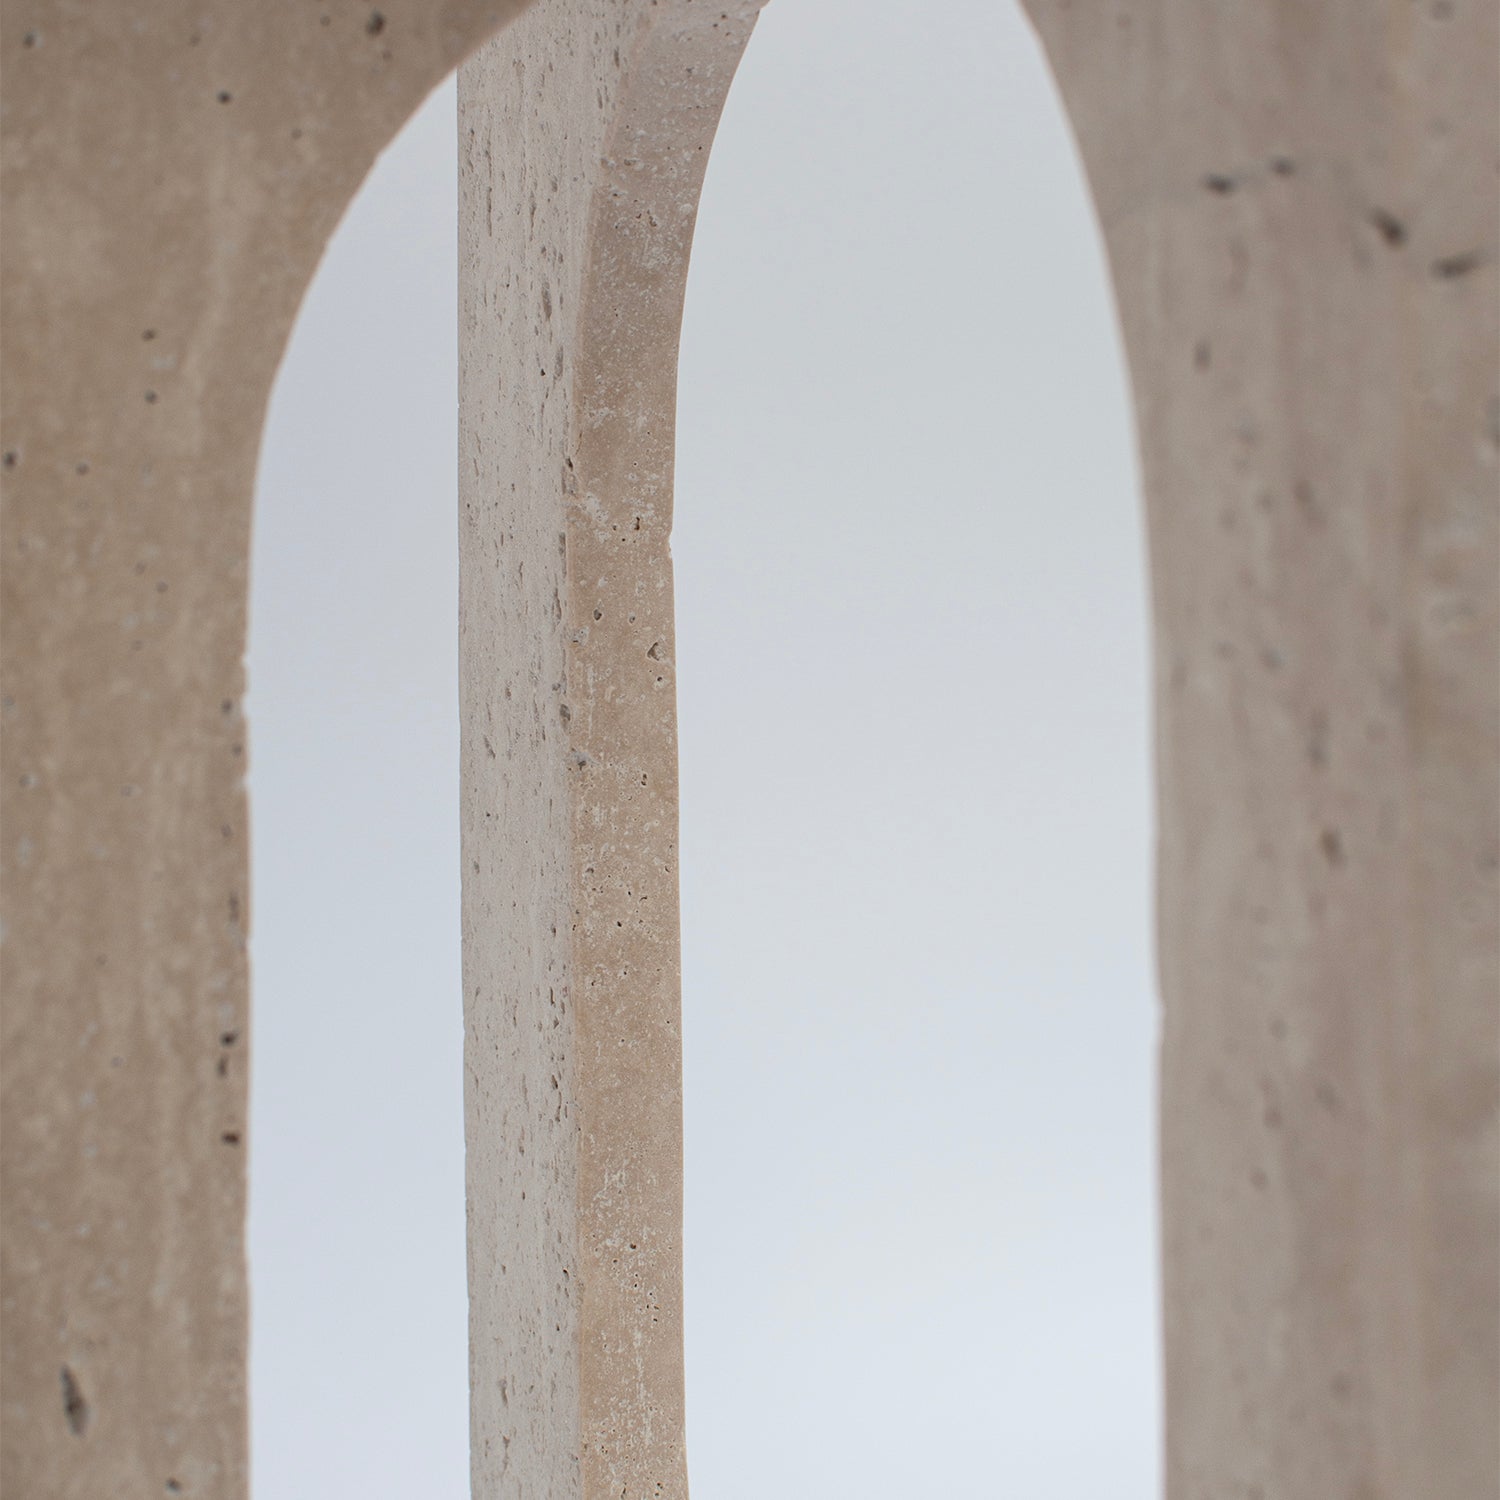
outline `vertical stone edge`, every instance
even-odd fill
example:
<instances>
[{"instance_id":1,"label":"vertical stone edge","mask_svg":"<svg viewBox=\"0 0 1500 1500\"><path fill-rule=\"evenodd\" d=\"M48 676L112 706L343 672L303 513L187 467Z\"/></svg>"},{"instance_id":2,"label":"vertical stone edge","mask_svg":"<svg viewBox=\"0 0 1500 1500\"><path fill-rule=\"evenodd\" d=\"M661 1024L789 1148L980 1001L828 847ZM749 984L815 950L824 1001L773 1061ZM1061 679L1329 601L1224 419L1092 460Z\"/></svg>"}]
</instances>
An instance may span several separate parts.
<instances>
[{"instance_id":1,"label":"vertical stone edge","mask_svg":"<svg viewBox=\"0 0 1500 1500\"><path fill-rule=\"evenodd\" d=\"M570 723L578 789L574 810L575 960L579 997L578 1071L582 1109L578 1236L584 1259L582 1377L584 1496L685 1497L687 1490L683 1356L681 996L675 647L671 550L677 361L684 295L699 196L721 109L760 7L757 3L702 5L676 0L653 11L628 66L591 209L589 275L583 298L575 388L577 445L567 477L570 682L579 685Z\"/></svg>"}]
</instances>

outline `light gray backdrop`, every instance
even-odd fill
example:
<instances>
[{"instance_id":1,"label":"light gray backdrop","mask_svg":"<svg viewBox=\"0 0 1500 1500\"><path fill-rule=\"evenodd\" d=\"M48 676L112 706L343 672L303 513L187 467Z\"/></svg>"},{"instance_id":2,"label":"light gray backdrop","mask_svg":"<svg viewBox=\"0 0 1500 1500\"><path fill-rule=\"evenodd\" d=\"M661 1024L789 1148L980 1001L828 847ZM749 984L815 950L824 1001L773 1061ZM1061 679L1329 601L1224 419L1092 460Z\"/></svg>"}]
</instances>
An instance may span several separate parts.
<instances>
[{"instance_id":1,"label":"light gray backdrop","mask_svg":"<svg viewBox=\"0 0 1500 1500\"><path fill-rule=\"evenodd\" d=\"M1020 10L997 0L777 0L765 12L729 101L703 196L682 344L676 529L683 804L689 1449L695 1500L877 1500L957 1496L1147 1500L1159 1479L1148 735L1143 544L1122 364L1100 243L1059 102ZM273 400L257 501L251 648L254 1025L251 1240L255 1488L258 1500L459 1500L467 1491L457 820L454 93L450 82L383 158L340 230L308 299Z\"/></svg>"}]
</instances>

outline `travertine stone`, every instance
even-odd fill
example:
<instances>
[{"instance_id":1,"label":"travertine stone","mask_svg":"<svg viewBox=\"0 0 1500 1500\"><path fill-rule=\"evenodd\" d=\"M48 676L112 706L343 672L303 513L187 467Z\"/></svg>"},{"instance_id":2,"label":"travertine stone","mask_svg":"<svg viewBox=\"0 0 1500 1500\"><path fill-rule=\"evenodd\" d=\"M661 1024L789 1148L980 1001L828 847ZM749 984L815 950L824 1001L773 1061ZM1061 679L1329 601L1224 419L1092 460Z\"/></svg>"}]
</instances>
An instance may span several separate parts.
<instances>
[{"instance_id":1,"label":"travertine stone","mask_svg":"<svg viewBox=\"0 0 1500 1500\"><path fill-rule=\"evenodd\" d=\"M515 0L258 0L117 0L83 7L60 0L5 0L0 25L4 221L0 261L3 542L3 1188L0 1491L10 1500L78 1500L170 1494L240 1497L246 1488L245 1262L247 848L242 701L248 533L255 461L269 388L302 293L337 218L381 147L460 58L519 7Z\"/></svg>"},{"instance_id":2,"label":"travertine stone","mask_svg":"<svg viewBox=\"0 0 1500 1500\"><path fill-rule=\"evenodd\" d=\"M1157 664L1169 1496L1470 1500L1500 1494L1500 1028L1497 594L1497 39L1494 1L1209 5L1153 0L1127 11L1031 0L1082 146L1109 247L1139 414L1152 558ZM299 299L333 223L377 151L441 75L520 7L516 0L253 5L5 0L3 15L3 576L3 1412L0 1484L6 1495L244 1494L245 824L241 698L249 498L265 398ZM697 193L719 109L755 12L754 0L543 0L472 63L462 81L461 643L474 1494L594 1499L682 1495L680 1116L670 520L676 335Z\"/></svg>"},{"instance_id":3,"label":"travertine stone","mask_svg":"<svg viewBox=\"0 0 1500 1500\"><path fill-rule=\"evenodd\" d=\"M670 539L677 344L696 203L718 114L758 5L687 0L544 0L461 70L461 687L474 1494L685 1497L682 1370L681 1151L675 697Z\"/></svg>"},{"instance_id":4,"label":"travertine stone","mask_svg":"<svg viewBox=\"0 0 1500 1500\"><path fill-rule=\"evenodd\" d=\"M1035 0L1031 8L1065 94L1108 245L1136 401L1149 523L1155 637L1163 1048L1162 1155L1168 1495L1280 1500L1493 1500L1500 1491L1500 1157L1497 1153L1500 1011L1496 878L1500 839L1497 310L1498 20L1493 1L1207 5L1178 0L1108 10Z\"/></svg>"}]
</instances>

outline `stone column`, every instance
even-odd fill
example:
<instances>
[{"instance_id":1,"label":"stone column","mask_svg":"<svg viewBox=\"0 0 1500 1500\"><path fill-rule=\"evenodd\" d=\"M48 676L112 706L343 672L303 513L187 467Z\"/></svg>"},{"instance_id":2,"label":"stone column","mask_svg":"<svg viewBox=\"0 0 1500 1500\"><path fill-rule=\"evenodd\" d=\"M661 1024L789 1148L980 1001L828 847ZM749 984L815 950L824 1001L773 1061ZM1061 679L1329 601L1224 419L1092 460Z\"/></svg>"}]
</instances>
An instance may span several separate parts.
<instances>
[{"instance_id":1,"label":"stone column","mask_svg":"<svg viewBox=\"0 0 1500 1500\"><path fill-rule=\"evenodd\" d=\"M470 1235L472 1470L475 1496L684 1497L677 790L671 532L676 360L685 279L698 195L719 110L758 8L754 1L543 0L460 72L461 318L460 589L466 1090Z\"/></svg>"},{"instance_id":2,"label":"stone column","mask_svg":"<svg viewBox=\"0 0 1500 1500\"><path fill-rule=\"evenodd\" d=\"M1134 387L1150 529L1156 673L1168 1496L1280 1500L1478 1500L1500 1494L1500 1180L1496 1114L1500 1043L1497 584L1497 165L1497 16L1493 0L1080 6L1033 0L1031 11L1061 83L1106 236Z\"/></svg>"},{"instance_id":3,"label":"stone column","mask_svg":"<svg viewBox=\"0 0 1500 1500\"><path fill-rule=\"evenodd\" d=\"M0 1243L0 1491L17 1500L182 1494L239 1500L247 1490L245 1210L248 892L243 654L250 503L266 398L300 299L330 231L378 151L461 57L520 7L515 0L384 0L357 5L298 0L117 0L81 9L58 0L7 0L0 21L4 222L0 249L3 709L3 1096Z\"/></svg>"},{"instance_id":4,"label":"stone column","mask_svg":"<svg viewBox=\"0 0 1500 1500\"><path fill-rule=\"evenodd\" d=\"M1111 253L1140 421L1152 555L1158 673L1169 1495L1471 1497L1498 1490L1497 759L1496 35L1493 4L1200 6L1172 0L1104 11L1035 0L1033 12L1069 101ZM241 698L249 498L265 398L298 301L334 220L376 153L427 90L518 5L390 0L379 9L152 0L72 15L55 0L13 0L3 16L3 691L3 1487L20 1495L244 1494L245 824ZM463 78L462 633L465 981L475 1495L677 1496L683 1492L674 696L669 541L675 349L693 212L716 116L756 8L749 0L545 0Z\"/></svg>"}]
</instances>

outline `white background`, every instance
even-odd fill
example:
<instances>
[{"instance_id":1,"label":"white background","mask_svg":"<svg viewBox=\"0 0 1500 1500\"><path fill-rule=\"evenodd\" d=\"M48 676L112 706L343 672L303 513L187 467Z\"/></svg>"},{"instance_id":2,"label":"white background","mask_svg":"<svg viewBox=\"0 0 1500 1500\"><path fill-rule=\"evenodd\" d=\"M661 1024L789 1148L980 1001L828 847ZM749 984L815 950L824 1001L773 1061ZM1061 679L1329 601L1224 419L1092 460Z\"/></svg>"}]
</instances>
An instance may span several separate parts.
<instances>
[{"instance_id":1,"label":"white background","mask_svg":"<svg viewBox=\"0 0 1500 1500\"><path fill-rule=\"evenodd\" d=\"M948 1496L1144 1500L1159 1489L1146 616L1141 518L1115 318L1080 167L1040 51L1016 7L991 0L777 0L765 11L729 99L702 202L682 341L676 529L682 772L689 1445L694 1500L886 1500ZM468 1492L457 835L454 92L450 81L383 157L337 235L305 305L272 405L257 501L251 644L254 1027L251 1242L256 1500L459 1500Z\"/></svg>"}]
</instances>

